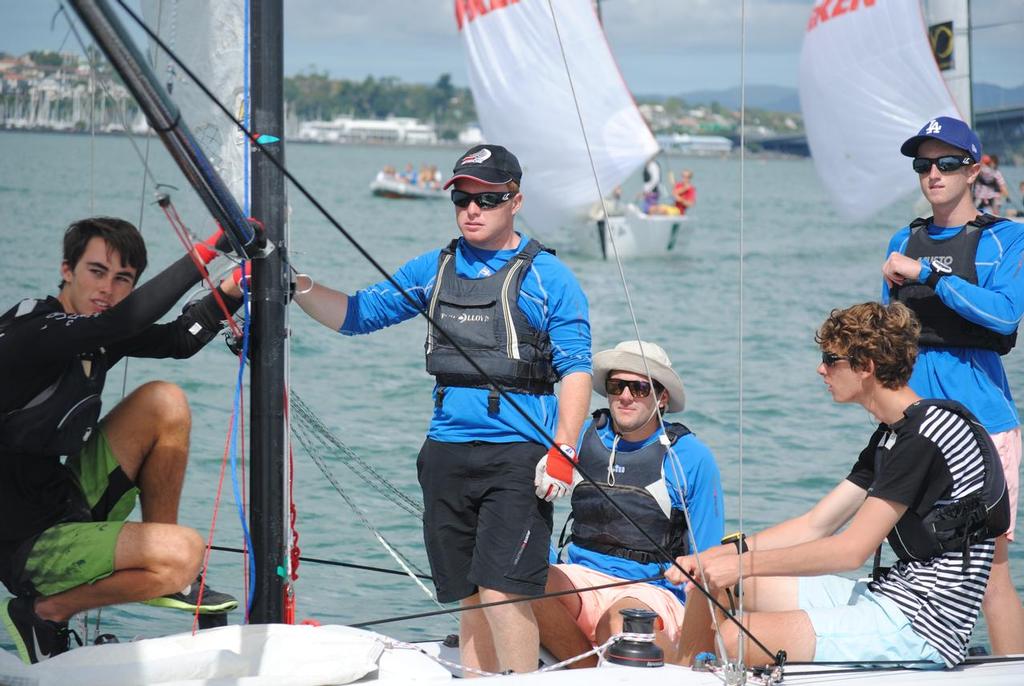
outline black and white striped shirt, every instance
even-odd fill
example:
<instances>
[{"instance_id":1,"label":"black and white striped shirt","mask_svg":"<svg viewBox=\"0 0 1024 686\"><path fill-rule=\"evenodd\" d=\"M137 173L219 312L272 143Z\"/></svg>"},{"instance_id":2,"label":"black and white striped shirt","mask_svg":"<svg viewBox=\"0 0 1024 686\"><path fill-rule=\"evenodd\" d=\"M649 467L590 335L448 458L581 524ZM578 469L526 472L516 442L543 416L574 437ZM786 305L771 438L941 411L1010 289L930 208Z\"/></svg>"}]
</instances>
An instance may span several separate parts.
<instances>
[{"instance_id":1,"label":"black and white striped shirt","mask_svg":"<svg viewBox=\"0 0 1024 686\"><path fill-rule=\"evenodd\" d=\"M909 513L922 517L931 510L979 491L983 487L984 463L981 448L966 418L944 407L929 405L926 401L909 407L905 418L891 426L881 425L860 457L848 479L874 496L906 505ZM969 639L978 617L991 569L994 552L994 539L989 539L969 547L966 571L962 551L954 551L926 560L896 563L887 575L870 585L871 590L894 601L909 619L913 630L937 650L950 668L964 661Z\"/></svg>"}]
</instances>

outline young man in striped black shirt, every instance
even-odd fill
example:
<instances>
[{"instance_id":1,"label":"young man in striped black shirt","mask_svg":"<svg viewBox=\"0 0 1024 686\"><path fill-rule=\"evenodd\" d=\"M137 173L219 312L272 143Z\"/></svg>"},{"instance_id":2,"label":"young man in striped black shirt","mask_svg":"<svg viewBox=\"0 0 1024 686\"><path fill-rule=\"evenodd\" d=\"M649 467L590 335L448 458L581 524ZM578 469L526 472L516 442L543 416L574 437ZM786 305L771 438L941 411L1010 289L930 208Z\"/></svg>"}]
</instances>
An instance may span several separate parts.
<instances>
[{"instance_id":1,"label":"young man in striped black shirt","mask_svg":"<svg viewBox=\"0 0 1024 686\"><path fill-rule=\"evenodd\" d=\"M749 639L744 646L748 665L771 660L777 650L785 650L789 660L870 663L896 661L917 667L951 667L963 661L990 575L995 538L1008 524L1009 508L1004 477L991 439L966 408L952 401L921 400L907 385L915 361L920 327L910 310L901 304L867 303L832 312L815 336L823 355L818 371L836 403L859 403L881 423L845 480L806 513L740 541L700 553L705 579L712 590L730 589L744 576L744 624L773 654L768 656ZM687 605L683 633L687 654L712 647L709 603L693 598ZM887 537L899 559L890 570L876 567L872 581L856 581L833 574L858 570ZM740 633L735 623L720 618L719 627L727 652L735 657ZM700 579L695 557L678 557L679 566ZM676 584L685 580L677 569L666 574Z\"/></svg>"}]
</instances>

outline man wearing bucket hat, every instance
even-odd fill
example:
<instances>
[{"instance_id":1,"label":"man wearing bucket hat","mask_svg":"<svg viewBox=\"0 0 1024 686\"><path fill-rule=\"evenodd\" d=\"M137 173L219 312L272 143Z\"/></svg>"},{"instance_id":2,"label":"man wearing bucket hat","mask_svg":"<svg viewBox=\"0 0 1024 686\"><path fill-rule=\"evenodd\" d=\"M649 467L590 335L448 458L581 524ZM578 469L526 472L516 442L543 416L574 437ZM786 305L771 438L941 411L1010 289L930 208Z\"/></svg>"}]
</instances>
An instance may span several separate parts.
<instances>
[{"instance_id":1,"label":"man wearing bucket hat","mask_svg":"<svg viewBox=\"0 0 1024 686\"><path fill-rule=\"evenodd\" d=\"M664 350L657 344L630 340L594 355L593 388L608 399L608 409L598 410L585 425L579 441L579 465L596 484L577 478L572 494L572 531L567 550L569 564L554 565L549 573L548 592L593 587L625 579L646 579L664 570L668 562L656 548L674 555L719 544L723 532L724 512L719 471L711 452L684 424L662 422L662 414L681 412L686 404L683 383ZM658 613L662 623L655 636L668 661L677 661L685 595L682 590L663 580L562 596L534 603L544 646L560 659L581 653L622 630L621 608L646 608ZM597 489L601 488L631 518L629 522Z\"/></svg>"},{"instance_id":2,"label":"man wearing bucket hat","mask_svg":"<svg viewBox=\"0 0 1024 686\"><path fill-rule=\"evenodd\" d=\"M928 122L901 146L901 152L912 159L923 195L930 204L933 217L918 219L896 233L889 243L887 259L883 265L883 301L898 300L911 308L922 324L920 351L909 386L922 397L953 399L965 405L989 432L1000 454L1011 499L1010 530L998 538L993 569L983 607L994 654L1024 653L1024 611L1011 579L1008 557L1008 541L1013 540L1018 496L1021 449L1020 421L1001 359L1016 343L1018 324L1024 312L1024 233L1020 224L976 211L971 188L981 172L982 144L965 122L948 117L938 117Z\"/></svg>"},{"instance_id":3,"label":"man wearing bucket hat","mask_svg":"<svg viewBox=\"0 0 1024 686\"><path fill-rule=\"evenodd\" d=\"M587 413L591 391L591 344L587 300L572 272L538 242L514 230L514 219L524 201L519 189L522 171L516 156L500 145L477 145L458 157L448 182L461 237L407 262L388 279L350 295L313 283L297 283L296 302L317 321L345 335L369 333L427 312L426 371L435 377L433 412L428 433L416 463L424 500L424 538L438 601L471 605L539 595L544 592L554 499L572 481L572 466L561 454L574 455L573 447ZM528 603L515 603L460 613L462 664L494 672L535 670L538 658L537 625ZM543 461L544 499L535 496L535 467ZM556 400L554 383L560 383Z\"/></svg>"}]
</instances>

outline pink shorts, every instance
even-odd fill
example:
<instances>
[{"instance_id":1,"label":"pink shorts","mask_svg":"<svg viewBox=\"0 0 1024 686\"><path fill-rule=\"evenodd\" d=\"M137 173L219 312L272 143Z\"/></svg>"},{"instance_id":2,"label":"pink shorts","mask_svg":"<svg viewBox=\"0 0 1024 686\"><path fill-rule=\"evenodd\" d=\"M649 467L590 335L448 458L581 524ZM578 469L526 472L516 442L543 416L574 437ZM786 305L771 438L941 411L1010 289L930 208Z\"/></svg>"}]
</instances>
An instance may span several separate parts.
<instances>
[{"instance_id":1,"label":"pink shorts","mask_svg":"<svg viewBox=\"0 0 1024 686\"><path fill-rule=\"evenodd\" d=\"M595 633L597 624L605 612L618 601L627 597L636 599L658 614L662 621L665 636L674 643L679 639L684 613L684 606L674 594L664 588L644 582L636 584L580 593L581 607L579 616L575 618L576 623L592 643L596 643ZM584 566L575 564L559 564L554 566L566 576L573 587L579 589L602 585L623 580L593 570Z\"/></svg>"},{"instance_id":2,"label":"pink shorts","mask_svg":"<svg viewBox=\"0 0 1024 686\"><path fill-rule=\"evenodd\" d=\"M1009 431L991 434L992 439L998 451L1005 475L1010 504L1010 525L1006 535L1008 540L1013 541L1018 502L1021 456L1022 449L1021 444L1021 429L1018 427Z\"/></svg>"}]
</instances>

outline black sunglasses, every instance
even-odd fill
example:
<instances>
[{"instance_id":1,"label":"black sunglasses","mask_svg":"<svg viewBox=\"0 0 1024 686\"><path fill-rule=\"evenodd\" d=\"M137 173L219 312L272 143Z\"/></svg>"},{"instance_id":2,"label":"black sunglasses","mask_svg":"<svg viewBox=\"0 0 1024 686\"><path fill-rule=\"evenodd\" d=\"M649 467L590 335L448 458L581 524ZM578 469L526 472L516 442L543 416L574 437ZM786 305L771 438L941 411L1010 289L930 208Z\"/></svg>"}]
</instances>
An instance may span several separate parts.
<instances>
[{"instance_id":1,"label":"black sunglasses","mask_svg":"<svg viewBox=\"0 0 1024 686\"><path fill-rule=\"evenodd\" d=\"M451 200L457 206L463 208L467 207L471 202L475 202L480 209L490 209L506 202L512 198L514 194L510 191L502 192L496 192L468 193L454 188L451 192Z\"/></svg>"},{"instance_id":2,"label":"black sunglasses","mask_svg":"<svg viewBox=\"0 0 1024 686\"><path fill-rule=\"evenodd\" d=\"M652 389L650 382L643 380L627 380L607 378L605 382L605 390L610 395L617 396L622 394L624 390L628 387L633 398L643 398L649 396Z\"/></svg>"},{"instance_id":3,"label":"black sunglasses","mask_svg":"<svg viewBox=\"0 0 1024 686\"><path fill-rule=\"evenodd\" d=\"M833 367L839 360L849 360L849 357L845 356L841 356L831 352L822 351L821 362L828 367Z\"/></svg>"},{"instance_id":4,"label":"black sunglasses","mask_svg":"<svg viewBox=\"0 0 1024 686\"><path fill-rule=\"evenodd\" d=\"M955 171L965 166L973 164L974 160L968 156L945 155L935 158L915 157L912 164L915 172L919 174L924 174L929 172L933 164L937 167L940 172L947 173Z\"/></svg>"}]
</instances>

